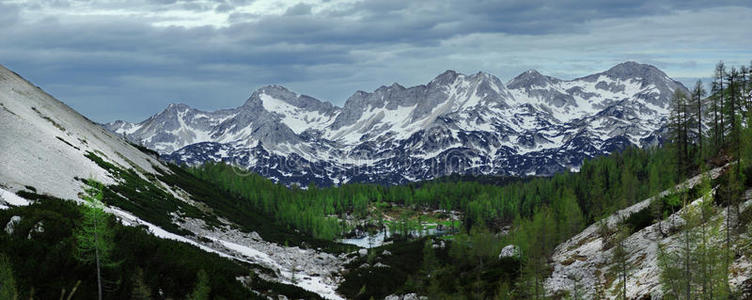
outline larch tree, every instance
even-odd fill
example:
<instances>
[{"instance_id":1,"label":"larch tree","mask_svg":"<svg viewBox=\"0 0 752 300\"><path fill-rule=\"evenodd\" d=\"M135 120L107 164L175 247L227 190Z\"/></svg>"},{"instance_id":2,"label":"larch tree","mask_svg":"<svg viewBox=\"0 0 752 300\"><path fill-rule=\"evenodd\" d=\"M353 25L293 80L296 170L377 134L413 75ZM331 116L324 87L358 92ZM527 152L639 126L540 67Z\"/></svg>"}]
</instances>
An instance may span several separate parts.
<instances>
[{"instance_id":1,"label":"larch tree","mask_svg":"<svg viewBox=\"0 0 752 300\"><path fill-rule=\"evenodd\" d=\"M629 250L626 243L626 239L630 236L630 228L624 224L626 222L622 222L621 221L616 233L612 237L614 246L612 251L610 272L617 276L619 280L618 285L614 288L613 293L617 299L627 300L627 281L629 277L629 274L632 268L629 262Z\"/></svg>"},{"instance_id":2,"label":"larch tree","mask_svg":"<svg viewBox=\"0 0 752 300\"><path fill-rule=\"evenodd\" d=\"M725 288L726 284L724 282L726 269L724 269L725 261L723 258L723 252L716 246L721 237L720 231L722 218L715 218L716 214L716 210L713 199L713 193L710 176L707 172L703 172L702 180L698 188L701 196L701 201L698 206L699 224L699 231L697 239L697 245L693 255L697 262L697 270L693 278L697 286L698 299L723 299L728 294Z\"/></svg>"},{"instance_id":3,"label":"larch tree","mask_svg":"<svg viewBox=\"0 0 752 300\"><path fill-rule=\"evenodd\" d=\"M715 153L718 149L721 142L720 136L721 136L720 122L719 118L722 117L722 113L720 110L719 98L721 93L719 80L717 78L713 80L711 88L711 96L709 97L711 102L711 107L713 118L713 152Z\"/></svg>"},{"instance_id":4,"label":"larch tree","mask_svg":"<svg viewBox=\"0 0 752 300\"><path fill-rule=\"evenodd\" d=\"M552 204L557 221L557 229L559 233L558 239L563 240L569 237L573 234L580 231L584 224L584 218L581 210L577 202L576 194L569 188L562 188L559 192L559 199Z\"/></svg>"},{"instance_id":5,"label":"larch tree","mask_svg":"<svg viewBox=\"0 0 752 300\"><path fill-rule=\"evenodd\" d=\"M696 271L696 247L698 243L698 236L694 228L700 221L699 215L695 206L689 205L687 190L685 186L679 191L683 206L681 213L682 222L676 241L676 245L659 245L659 253L658 257L660 270L660 279L666 298L671 299L695 299L696 290L694 282L698 281L694 277Z\"/></svg>"},{"instance_id":6,"label":"larch tree","mask_svg":"<svg viewBox=\"0 0 752 300\"><path fill-rule=\"evenodd\" d=\"M751 74L750 69L743 65L740 68L739 74L740 76L740 89L741 95L740 99L741 105L743 105L746 111L749 112L752 108L752 104L749 100L750 94L750 89L749 82Z\"/></svg>"},{"instance_id":7,"label":"larch tree","mask_svg":"<svg viewBox=\"0 0 752 300\"><path fill-rule=\"evenodd\" d=\"M112 251L114 247L114 233L109 223L109 216L105 211L102 201L103 195L103 185L89 178L83 197L85 204L80 206L82 217L82 224L75 230L74 235L76 243L75 255L78 260L85 263L95 263L96 267L98 292L98 299L102 300L102 281L101 268L115 265L111 258Z\"/></svg>"},{"instance_id":8,"label":"larch tree","mask_svg":"<svg viewBox=\"0 0 752 300\"><path fill-rule=\"evenodd\" d=\"M699 149L698 151L700 160L704 159L703 146L703 117L702 119L703 111L703 99L707 93L703 86L702 80L698 80L692 92L692 97L693 103L696 109L696 113L698 145Z\"/></svg>"},{"instance_id":9,"label":"larch tree","mask_svg":"<svg viewBox=\"0 0 752 300\"><path fill-rule=\"evenodd\" d=\"M677 159L675 162L677 171L681 176L679 178L686 178L688 171L688 167L686 163L688 161L689 137L688 133L689 127L689 118L687 108L687 97L681 90L676 90L672 98L672 106L670 118L670 126L672 142Z\"/></svg>"},{"instance_id":10,"label":"larch tree","mask_svg":"<svg viewBox=\"0 0 752 300\"><path fill-rule=\"evenodd\" d=\"M726 117L728 121L728 129L731 140L731 151L736 152L739 141L740 127L740 123L738 119L738 112L740 111L739 100L739 71L733 66L731 70L727 75L727 88L728 94L726 98Z\"/></svg>"},{"instance_id":11,"label":"larch tree","mask_svg":"<svg viewBox=\"0 0 752 300\"><path fill-rule=\"evenodd\" d=\"M724 114L724 104L725 100L724 93L724 81L726 73L725 64L721 61L716 65L715 74L715 80L717 83L717 93L719 107L718 108L720 120L718 136L720 144L723 144L725 141L725 131L723 112Z\"/></svg>"}]
</instances>

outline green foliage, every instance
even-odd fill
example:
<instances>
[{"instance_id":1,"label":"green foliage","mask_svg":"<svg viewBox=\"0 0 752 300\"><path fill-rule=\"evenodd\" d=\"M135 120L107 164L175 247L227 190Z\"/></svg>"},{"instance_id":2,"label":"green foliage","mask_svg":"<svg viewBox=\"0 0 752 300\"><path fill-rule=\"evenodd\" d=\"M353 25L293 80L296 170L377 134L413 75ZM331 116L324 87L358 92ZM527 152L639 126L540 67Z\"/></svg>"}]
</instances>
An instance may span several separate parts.
<instances>
[{"instance_id":1,"label":"green foliage","mask_svg":"<svg viewBox=\"0 0 752 300\"><path fill-rule=\"evenodd\" d=\"M145 282L143 269L137 267L133 273L132 282L131 300L147 300L152 299L152 293L150 288Z\"/></svg>"},{"instance_id":2,"label":"green foliage","mask_svg":"<svg viewBox=\"0 0 752 300\"><path fill-rule=\"evenodd\" d=\"M103 197L103 185L91 179L87 181L87 187L83 196L85 203L81 206L81 210L83 218L79 228L77 228L74 234L76 245L75 257L83 263L95 263L97 277L98 291L98 298L102 300L102 283L101 268L114 266L111 255L114 246L113 239L114 234L109 223L109 216L104 210L104 205L101 201Z\"/></svg>"},{"instance_id":3,"label":"green foliage","mask_svg":"<svg viewBox=\"0 0 752 300\"><path fill-rule=\"evenodd\" d=\"M110 221L110 216L104 210L104 205L101 201L103 197L102 189L104 185L89 179L87 182L89 186L85 191L83 198L86 204L80 206L82 217L82 221L79 227L75 230L74 235L76 242L76 258L85 263L96 263L98 269L100 264L104 266L110 266L113 261L111 255L114 245L113 241L114 233L111 228Z\"/></svg>"},{"instance_id":4,"label":"green foliage","mask_svg":"<svg viewBox=\"0 0 752 300\"><path fill-rule=\"evenodd\" d=\"M208 300L210 293L211 289L209 284L209 280L208 276L202 268L197 274L197 279L196 284L193 290L187 297L187 299L192 300Z\"/></svg>"},{"instance_id":5,"label":"green foliage","mask_svg":"<svg viewBox=\"0 0 752 300\"><path fill-rule=\"evenodd\" d=\"M0 299L6 299L10 300L17 299L18 295L16 288L16 283L13 275L13 271L11 263L7 256L0 254Z\"/></svg>"},{"instance_id":6,"label":"green foliage","mask_svg":"<svg viewBox=\"0 0 752 300\"><path fill-rule=\"evenodd\" d=\"M559 193L559 201L555 201L552 206L554 214L558 223L556 227L559 235L558 239L563 240L568 238L574 234L580 232L584 224L584 216L577 202L576 196L572 190L568 188L562 188Z\"/></svg>"},{"instance_id":7,"label":"green foliage","mask_svg":"<svg viewBox=\"0 0 752 300\"><path fill-rule=\"evenodd\" d=\"M87 152L85 156L110 173L113 177L122 179L116 184L103 187L103 196L102 200L105 204L115 206L132 213L142 219L171 232L184 235L192 235L189 231L183 230L173 223L171 219L172 214L201 218L214 225L219 224L215 217L206 214L194 207L176 198L170 193L156 184L155 177L148 180L141 177L133 168L127 169L117 166L105 160L101 157L91 152Z\"/></svg>"},{"instance_id":8,"label":"green foliage","mask_svg":"<svg viewBox=\"0 0 752 300\"><path fill-rule=\"evenodd\" d=\"M337 291L348 299L368 299L372 297L379 299L396 292L409 292L402 289L410 276L419 272L423 259L423 250L425 243L424 239L409 241L398 241L392 244L382 246L370 250L378 255L375 261L390 266L388 267L378 267L370 265L361 268L360 266L367 263L368 257L358 257L345 266L350 270L344 275L345 281L339 287ZM384 250L388 251L392 254L386 255L382 254Z\"/></svg>"},{"instance_id":9,"label":"green foliage","mask_svg":"<svg viewBox=\"0 0 752 300\"><path fill-rule=\"evenodd\" d=\"M632 231L626 224L622 223L617 230L616 234L612 238L612 242L614 245L611 260L611 266L609 272L616 275L619 280L612 290L612 294L618 299L626 300L627 282L631 272L632 267L629 263L629 250L626 245L625 240L628 238Z\"/></svg>"},{"instance_id":10,"label":"green foliage","mask_svg":"<svg viewBox=\"0 0 752 300\"><path fill-rule=\"evenodd\" d=\"M296 227L291 228L290 223L296 224L292 220L298 220L302 223L312 224L311 228L322 228L321 224L313 224L319 219L313 209L303 212L305 205L284 214L284 220L291 220L285 223L277 218L275 213L277 205L288 207L294 206L281 203L288 201L290 194L303 192L300 190L292 190L280 185L275 185L270 181L257 175L243 176L239 175L228 166L222 165L207 166L204 173L192 169L188 171L175 165L169 165L170 172L162 172L159 179L171 186L189 193L193 199L208 206L215 215L220 215L238 225L245 231L255 231L263 238L268 241L306 248L320 248L333 253L351 252L355 247L321 239L301 231ZM332 217L326 217L326 224L340 224ZM313 202L309 200L310 206L317 207ZM324 202L333 201L331 197ZM295 213L301 213L296 219ZM263 198L256 198L259 194ZM255 185L257 179L260 183ZM337 234L341 230L337 228ZM328 214L334 212L324 212Z\"/></svg>"},{"instance_id":11,"label":"green foliage","mask_svg":"<svg viewBox=\"0 0 752 300\"><path fill-rule=\"evenodd\" d=\"M321 248L335 253L352 250L351 246L338 244L328 241L309 237L296 232L285 224L275 223L274 215L271 215L249 204L252 202L236 193L229 192L209 181L203 180L176 165L169 165L169 171L154 167L159 174L146 179L142 178L133 168L127 169L114 165L96 154L89 152L85 155L115 177L121 179L118 184L103 187L103 202L130 212L142 219L173 233L184 235L192 235L192 233L179 227L172 222L171 216L176 215L201 219L211 226L218 226L222 223L215 216L220 215L238 225L246 232L255 231L266 240L282 244L287 241L296 246ZM157 179L168 184L170 189L179 194L185 191L197 202L207 205L211 209L204 211L177 198L158 183ZM272 190L268 195L270 200L275 198ZM308 220L314 216L309 215Z\"/></svg>"},{"instance_id":12,"label":"green foliage","mask_svg":"<svg viewBox=\"0 0 752 300\"><path fill-rule=\"evenodd\" d=\"M665 189L675 182L676 172L672 170L673 157L671 152L662 148L650 149L629 148L622 152L606 157L585 161L579 173L563 173L550 178L536 178L524 180L507 180L505 185L484 184L476 182L441 180L401 186L384 186L365 184L348 184L338 187L320 188L312 186L305 190L288 188L255 174L240 177L233 167L222 164L209 164L189 169L190 173L244 199L237 205L243 208L239 211L254 210L270 216L281 226L288 226L316 238L329 240L341 237L349 228L337 220L347 213L360 219L373 218L373 207L382 207L387 203L415 209L437 210L456 210L464 212L463 227L468 232L475 224L497 229L500 224L511 224L517 216L531 218L542 206L553 206L557 225L563 225L557 235L564 237L603 215L647 197L652 192ZM405 228L412 228L405 222L399 222L395 228L404 235Z\"/></svg>"},{"instance_id":13,"label":"green foliage","mask_svg":"<svg viewBox=\"0 0 752 300\"><path fill-rule=\"evenodd\" d=\"M666 299L719 299L726 298L729 294L726 277L728 270L725 257L727 252L717 245L723 238L720 228L723 219L717 216L712 197L710 180L706 173L697 189L701 199L698 205L685 205L681 213L683 223L677 236L677 245L669 249L663 245L659 246L659 266L661 270L661 281ZM677 198L686 198L688 194L684 190Z\"/></svg>"},{"instance_id":14,"label":"green foliage","mask_svg":"<svg viewBox=\"0 0 752 300\"><path fill-rule=\"evenodd\" d=\"M632 230L631 233L639 231L648 226L652 225L655 219L652 212L650 208L646 208L632 214L624 221L625 225Z\"/></svg>"},{"instance_id":15,"label":"green foliage","mask_svg":"<svg viewBox=\"0 0 752 300\"><path fill-rule=\"evenodd\" d=\"M83 220L81 209L73 202L25 192L23 197L34 201L33 205L0 210L0 223L6 224L12 216L21 216L22 220L16 227L13 235L0 234L0 253L6 254L12 264L20 299L28 299L33 289L35 299L58 299L63 289L69 289L82 280L74 299L96 299L96 276L91 270L91 266L74 258L76 242L73 232ZM164 298L183 299L195 286L197 273L203 268L208 276L212 297L216 299L266 299L251 292L235 278L247 275L251 272L272 272L257 265L240 264L212 253L208 253L192 245L153 236L144 227L127 227L113 221L112 226L114 247L111 254L121 263L109 268L107 274L122 276L132 276L139 269L143 270L142 285L136 279L124 280L112 290L104 289L104 299L137 299L138 290L154 291L161 290ZM248 286L271 296L283 294L290 298L319 299L317 295L296 287L256 278ZM41 221L44 225L44 232L37 233L27 240L28 233Z\"/></svg>"}]
</instances>

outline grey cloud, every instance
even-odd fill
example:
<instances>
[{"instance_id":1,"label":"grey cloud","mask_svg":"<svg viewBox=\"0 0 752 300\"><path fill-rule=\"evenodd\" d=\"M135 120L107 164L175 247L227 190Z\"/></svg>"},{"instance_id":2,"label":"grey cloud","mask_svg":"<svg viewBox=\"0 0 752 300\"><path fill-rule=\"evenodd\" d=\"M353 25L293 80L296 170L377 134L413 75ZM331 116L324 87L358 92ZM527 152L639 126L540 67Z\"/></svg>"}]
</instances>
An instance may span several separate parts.
<instances>
[{"instance_id":1,"label":"grey cloud","mask_svg":"<svg viewBox=\"0 0 752 300\"><path fill-rule=\"evenodd\" d=\"M11 4L6 4L0 3L0 26L4 26L8 27L17 22L18 20L19 9L17 5ZM0 37L3 33L0 29Z\"/></svg>"},{"instance_id":2,"label":"grey cloud","mask_svg":"<svg viewBox=\"0 0 752 300\"><path fill-rule=\"evenodd\" d=\"M424 83L446 68L465 72L488 71L507 79L529 68L550 67L550 74L563 77L584 75L629 58L674 69L705 68L707 63L684 57L679 63L648 52L625 53L613 50L635 44L638 33L623 36L611 35L577 34L596 30L592 24L606 20L619 24L629 24L636 17L667 14L678 8L701 9L700 1L611 1L604 5L594 1L516 1L492 2L447 1L437 2L380 0L359 2L348 8L313 13L310 6L300 3L288 9L284 15L230 14L230 27L160 28L150 26L144 16L114 17L106 20L82 18L72 23L51 19L16 26L19 9L0 3L0 29L0 56L5 64L42 86L51 86L53 94L81 109L96 121L108 121L115 118L138 120L159 110L167 103L181 101L202 108L230 107L242 103L252 89L265 84L284 84L303 93L340 103L357 89L367 90L395 81L405 85ZM198 2L148 1L164 10L173 5L199 10L231 11L243 2L229 1ZM644 33L644 41L656 41L663 37Z\"/></svg>"},{"instance_id":3,"label":"grey cloud","mask_svg":"<svg viewBox=\"0 0 752 300\"><path fill-rule=\"evenodd\" d=\"M222 3L218 5L217 5L215 9L216 12L228 12L234 10L234 7L231 5L226 3Z\"/></svg>"},{"instance_id":4,"label":"grey cloud","mask_svg":"<svg viewBox=\"0 0 752 300\"><path fill-rule=\"evenodd\" d=\"M284 15L288 16L292 16L309 15L311 14L311 5L310 5L303 3L299 3L287 9Z\"/></svg>"}]
</instances>

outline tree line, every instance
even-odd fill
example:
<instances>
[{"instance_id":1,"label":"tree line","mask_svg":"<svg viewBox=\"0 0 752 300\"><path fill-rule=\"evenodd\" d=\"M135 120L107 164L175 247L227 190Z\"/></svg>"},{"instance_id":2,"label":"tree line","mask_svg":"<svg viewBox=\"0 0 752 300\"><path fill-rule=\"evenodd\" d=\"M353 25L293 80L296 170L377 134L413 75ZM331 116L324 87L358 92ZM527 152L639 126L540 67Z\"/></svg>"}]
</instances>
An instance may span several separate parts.
<instances>
[{"instance_id":1,"label":"tree line","mask_svg":"<svg viewBox=\"0 0 752 300\"><path fill-rule=\"evenodd\" d=\"M386 186L371 184L346 184L341 186L320 188L310 184L306 189L295 187L289 188L258 175L238 176L231 166L219 163L211 163L189 169L193 175L216 184L224 189L242 196L248 209L256 209L272 216L281 224L321 239L336 239L350 229L341 222L348 216L363 219L375 218L380 212L376 209L385 205L397 205L419 210L461 211L463 216L462 229L467 232L479 223L485 227L494 228L513 224L515 220L532 219L534 215L548 209L563 223L590 223L618 209L642 199L675 183L678 177L671 167L675 160L669 151L662 148L642 149L631 147L619 153L584 161L578 173L561 173L549 178L534 178L501 186L467 181L440 181L394 186ZM572 221L571 215L579 215L579 221ZM571 229L577 227L569 224L561 227Z\"/></svg>"}]
</instances>

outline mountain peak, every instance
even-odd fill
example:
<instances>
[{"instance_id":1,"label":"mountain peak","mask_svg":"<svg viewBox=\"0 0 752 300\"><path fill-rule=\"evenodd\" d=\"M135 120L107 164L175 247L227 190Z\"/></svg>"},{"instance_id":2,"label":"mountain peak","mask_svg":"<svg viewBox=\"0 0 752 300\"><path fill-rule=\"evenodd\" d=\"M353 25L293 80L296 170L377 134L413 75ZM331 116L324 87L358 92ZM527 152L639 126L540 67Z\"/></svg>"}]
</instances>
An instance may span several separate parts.
<instances>
[{"instance_id":1,"label":"mountain peak","mask_svg":"<svg viewBox=\"0 0 752 300\"><path fill-rule=\"evenodd\" d=\"M497 78L497 77L490 73L482 71L478 71L478 72L470 76L470 78L477 80L490 80L496 82L497 84L502 82Z\"/></svg>"},{"instance_id":2,"label":"mountain peak","mask_svg":"<svg viewBox=\"0 0 752 300\"><path fill-rule=\"evenodd\" d=\"M256 104L262 103L264 97L269 96L283 101L292 104L298 98L298 94L291 91L285 87L280 85L267 85L259 88L254 91L249 98L242 107L247 107L252 106Z\"/></svg>"},{"instance_id":3,"label":"mountain peak","mask_svg":"<svg viewBox=\"0 0 752 300\"><path fill-rule=\"evenodd\" d=\"M642 64L632 61L627 61L616 65L603 73L610 76L618 78L639 77L646 78L652 75L658 75L666 78L666 74L654 66L647 64Z\"/></svg>"},{"instance_id":4,"label":"mountain peak","mask_svg":"<svg viewBox=\"0 0 752 300\"><path fill-rule=\"evenodd\" d=\"M128 137L166 154L198 142L228 143L226 147L242 152L263 142L263 148L282 156L294 155L304 157L319 174L286 165L284 175L274 175L287 182L315 174L325 182L332 172L349 172L349 165L359 166L374 162L379 164L378 174L406 175L415 180L427 179L431 176L422 166L407 170L391 168L402 162L442 162L441 153L449 153L457 149L467 149L470 156L489 162L502 160L511 162L501 167L488 163L489 169L514 174L546 174L579 166L583 157L569 155L586 148L588 157L608 153L628 143L641 146L663 126L670 97L680 85L656 72L652 66L626 62L601 73L566 81L544 75L533 69L524 72L505 85L493 75L482 71L464 74L451 70L444 71L427 84L404 87L395 83L385 84L374 91L356 91L340 108L304 95L298 94L278 85L263 86L253 92L245 107L215 112L188 114L183 121L145 122L147 126L129 127L123 124L112 131L128 133ZM205 147L198 145L194 156L174 155L177 162L192 164L223 157L218 152L209 157ZM269 168L267 162L250 161L242 163L250 168ZM445 175L446 170L430 169L432 174ZM383 180L347 178L348 182ZM615 77L625 74L631 76L622 80ZM177 125L181 125L188 130L176 131ZM383 181L403 180L389 177Z\"/></svg>"},{"instance_id":5,"label":"mountain peak","mask_svg":"<svg viewBox=\"0 0 752 300\"><path fill-rule=\"evenodd\" d=\"M561 80L552 77L543 75L536 70L530 69L512 79L507 85L507 87L512 89L521 88L528 88L532 86L544 86L551 83L560 81Z\"/></svg>"},{"instance_id":6,"label":"mountain peak","mask_svg":"<svg viewBox=\"0 0 752 300\"><path fill-rule=\"evenodd\" d=\"M328 114L337 110L338 108L328 102L321 101L313 97L296 93L281 85L266 85L254 91L251 96L242 107L249 109L264 109L269 110L271 105L272 106L277 104L270 104L279 101L295 107L299 109L303 109L311 111L317 111Z\"/></svg>"},{"instance_id":7,"label":"mountain peak","mask_svg":"<svg viewBox=\"0 0 752 300\"><path fill-rule=\"evenodd\" d=\"M281 85L273 84L271 85L267 85L260 87L262 88L257 89L257 91L279 92L281 92L294 93L287 88Z\"/></svg>"},{"instance_id":8,"label":"mountain peak","mask_svg":"<svg viewBox=\"0 0 752 300\"><path fill-rule=\"evenodd\" d=\"M177 111L184 111L192 108L186 104L182 103L171 103L167 106L166 110Z\"/></svg>"},{"instance_id":9,"label":"mountain peak","mask_svg":"<svg viewBox=\"0 0 752 300\"><path fill-rule=\"evenodd\" d=\"M443 85L451 83L455 81L457 77L462 75L453 70L446 70L446 71L440 74L434 78L431 82L432 83Z\"/></svg>"},{"instance_id":10,"label":"mountain peak","mask_svg":"<svg viewBox=\"0 0 752 300\"><path fill-rule=\"evenodd\" d=\"M525 72L521 74L524 74L532 76L541 76L543 75L536 70L534 69L530 69Z\"/></svg>"}]
</instances>

